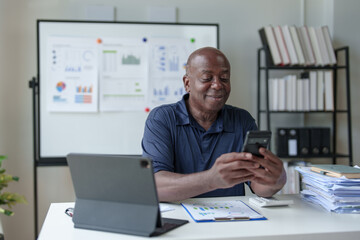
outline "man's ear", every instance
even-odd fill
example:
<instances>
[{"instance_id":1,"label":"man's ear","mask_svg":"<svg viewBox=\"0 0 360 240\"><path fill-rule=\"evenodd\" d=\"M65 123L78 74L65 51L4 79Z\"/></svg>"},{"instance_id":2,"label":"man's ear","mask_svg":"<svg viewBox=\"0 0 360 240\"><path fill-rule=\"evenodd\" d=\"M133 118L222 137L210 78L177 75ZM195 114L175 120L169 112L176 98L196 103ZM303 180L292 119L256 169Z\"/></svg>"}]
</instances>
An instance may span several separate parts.
<instances>
[{"instance_id":1,"label":"man's ear","mask_svg":"<svg viewBox=\"0 0 360 240\"><path fill-rule=\"evenodd\" d=\"M190 92L190 80L188 76L188 75L185 74L183 77L183 81L184 87L186 91L186 92Z\"/></svg>"}]
</instances>

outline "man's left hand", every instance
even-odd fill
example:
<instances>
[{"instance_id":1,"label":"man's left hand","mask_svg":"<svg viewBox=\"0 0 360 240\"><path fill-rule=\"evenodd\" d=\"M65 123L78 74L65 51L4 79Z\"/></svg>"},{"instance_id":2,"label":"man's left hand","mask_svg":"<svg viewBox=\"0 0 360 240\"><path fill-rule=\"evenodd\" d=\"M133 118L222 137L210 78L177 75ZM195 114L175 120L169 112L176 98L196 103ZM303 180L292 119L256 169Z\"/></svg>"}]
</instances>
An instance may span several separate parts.
<instances>
[{"instance_id":1,"label":"man's left hand","mask_svg":"<svg viewBox=\"0 0 360 240\"><path fill-rule=\"evenodd\" d=\"M253 169L249 170L254 173L254 177L251 183L251 187L255 193L259 196L265 197L269 197L277 192L285 185L286 181L286 173L283 167L283 162L275 155L271 151L264 148L260 148L259 151L263 156L263 158L253 155L253 159L259 162L259 163L262 168Z\"/></svg>"}]
</instances>

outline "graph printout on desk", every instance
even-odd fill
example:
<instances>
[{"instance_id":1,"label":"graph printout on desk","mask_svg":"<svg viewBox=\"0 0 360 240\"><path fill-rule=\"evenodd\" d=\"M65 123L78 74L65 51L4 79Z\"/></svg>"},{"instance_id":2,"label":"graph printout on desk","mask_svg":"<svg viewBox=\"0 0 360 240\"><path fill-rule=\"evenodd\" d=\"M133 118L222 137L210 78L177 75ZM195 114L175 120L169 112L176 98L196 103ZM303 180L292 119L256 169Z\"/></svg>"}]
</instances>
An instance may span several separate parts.
<instances>
[{"instance_id":1,"label":"graph printout on desk","mask_svg":"<svg viewBox=\"0 0 360 240\"><path fill-rule=\"evenodd\" d=\"M190 199L185 202L181 203L185 209L193 219L194 221L199 222L224 221L229 221L252 220L266 220L266 218L248 206L240 200L226 201L213 201L197 199Z\"/></svg>"}]
</instances>

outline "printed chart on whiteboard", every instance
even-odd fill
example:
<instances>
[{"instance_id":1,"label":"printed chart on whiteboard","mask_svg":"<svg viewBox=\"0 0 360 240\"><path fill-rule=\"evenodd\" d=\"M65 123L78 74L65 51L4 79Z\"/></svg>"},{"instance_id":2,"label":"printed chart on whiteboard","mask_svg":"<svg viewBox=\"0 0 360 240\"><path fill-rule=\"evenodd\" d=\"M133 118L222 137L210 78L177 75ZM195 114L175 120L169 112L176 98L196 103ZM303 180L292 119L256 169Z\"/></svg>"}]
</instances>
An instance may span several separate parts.
<instances>
[{"instance_id":1,"label":"printed chart on whiteboard","mask_svg":"<svg viewBox=\"0 0 360 240\"><path fill-rule=\"evenodd\" d=\"M100 79L100 111L143 111L146 104L146 98L148 79L148 71L147 46L146 41L140 38L99 38L98 40L100 44Z\"/></svg>"},{"instance_id":2,"label":"printed chart on whiteboard","mask_svg":"<svg viewBox=\"0 0 360 240\"><path fill-rule=\"evenodd\" d=\"M91 38L52 37L48 37L48 45L47 58L50 66L47 71L49 82L47 92L48 103L47 107L48 111L89 112L96 112L98 107L98 67L97 69L98 61L97 46L95 40Z\"/></svg>"},{"instance_id":3,"label":"printed chart on whiteboard","mask_svg":"<svg viewBox=\"0 0 360 240\"><path fill-rule=\"evenodd\" d=\"M171 39L157 38L150 41L151 49L149 65L149 80L150 78L149 86L149 104L153 107L165 103L175 102L179 100L185 92L183 85L182 77L185 73L186 61L191 52L195 50L195 46L192 43L191 39Z\"/></svg>"}]
</instances>

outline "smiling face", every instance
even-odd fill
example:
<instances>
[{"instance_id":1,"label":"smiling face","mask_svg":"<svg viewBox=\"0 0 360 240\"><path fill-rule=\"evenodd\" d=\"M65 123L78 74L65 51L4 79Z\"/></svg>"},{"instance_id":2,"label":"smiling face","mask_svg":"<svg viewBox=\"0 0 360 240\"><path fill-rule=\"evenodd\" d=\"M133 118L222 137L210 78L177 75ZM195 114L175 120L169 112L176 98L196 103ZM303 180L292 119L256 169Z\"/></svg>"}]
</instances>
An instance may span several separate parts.
<instances>
[{"instance_id":1,"label":"smiling face","mask_svg":"<svg viewBox=\"0 0 360 240\"><path fill-rule=\"evenodd\" d=\"M219 50L212 48L204 48L196 51L190 55L187 66L187 73L183 79L186 91L189 92L189 107L198 111L206 113L217 113L223 107L227 100L231 91L230 78L230 65L226 57Z\"/></svg>"}]
</instances>

